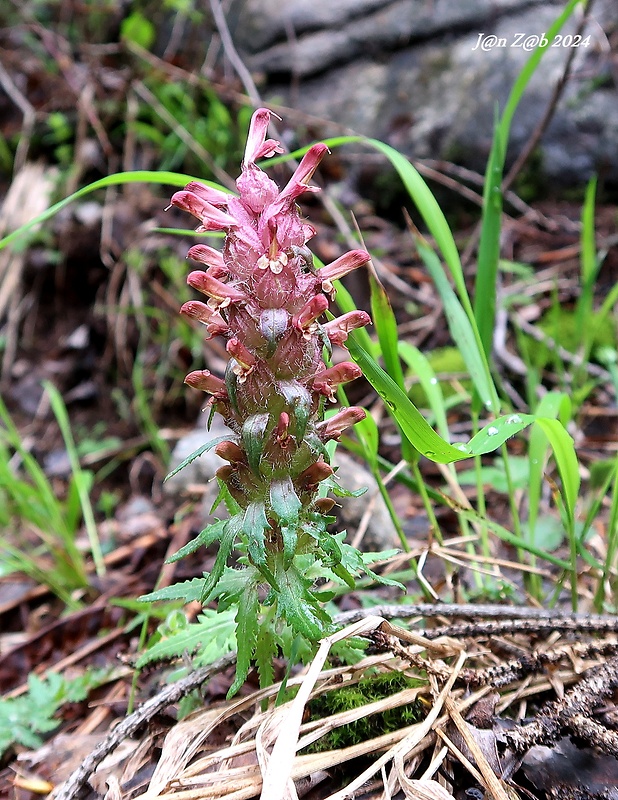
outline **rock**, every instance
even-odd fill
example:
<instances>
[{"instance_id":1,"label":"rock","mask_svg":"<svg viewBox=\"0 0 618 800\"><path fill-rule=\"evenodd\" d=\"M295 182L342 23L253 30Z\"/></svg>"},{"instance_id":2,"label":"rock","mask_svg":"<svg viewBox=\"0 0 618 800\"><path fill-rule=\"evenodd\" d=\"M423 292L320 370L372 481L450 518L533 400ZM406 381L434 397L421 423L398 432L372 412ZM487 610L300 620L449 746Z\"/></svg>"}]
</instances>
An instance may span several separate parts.
<instances>
[{"instance_id":1,"label":"rock","mask_svg":"<svg viewBox=\"0 0 618 800\"><path fill-rule=\"evenodd\" d=\"M342 498L333 512L338 518L338 526L347 528L348 535L345 540L352 541L367 509L373 503L368 525L359 549L363 551L379 552L399 546L399 538L385 503L380 494L377 482L369 470L357 462L339 447L335 455L333 466L337 467L336 478L342 488L353 491L363 488L368 490L359 497Z\"/></svg>"},{"instance_id":2,"label":"rock","mask_svg":"<svg viewBox=\"0 0 618 800\"><path fill-rule=\"evenodd\" d=\"M214 491L213 501L219 490L217 484L214 480L215 472L227 462L215 455L214 450L207 450L163 484L164 490L169 494L182 494L191 485L208 485L207 492L210 496ZM169 469L172 473L182 462L203 445L220 436L234 435L218 414L213 417L212 424L209 431L206 427L199 427L189 433L177 442L172 453Z\"/></svg>"},{"instance_id":3,"label":"rock","mask_svg":"<svg viewBox=\"0 0 618 800\"><path fill-rule=\"evenodd\" d=\"M263 96L266 102L280 103L331 122L324 135L339 134L344 129L381 139L413 158L447 159L483 172L491 144L496 103L501 109L530 53L523 45L544 34L564 8L563 0L469 0L454 5L447 0L364 0L338 2L294 0L282 6L274 0L237 0L229 17L237 45L252 70L264 77ZM606 38L616 29L614 0L598 0L584 35L589 43L576 49L571 78L538 149L537 158L541 175L563 185L581 185L597 170L609 181L618 181L618 95ZM507 162L511 162L534 131L545 110L573 43L571 38L555 39L545 53L514 116ZM561 37L572 36L579 21L574 14L561 31Z\"/></svg>"}]
</instances>

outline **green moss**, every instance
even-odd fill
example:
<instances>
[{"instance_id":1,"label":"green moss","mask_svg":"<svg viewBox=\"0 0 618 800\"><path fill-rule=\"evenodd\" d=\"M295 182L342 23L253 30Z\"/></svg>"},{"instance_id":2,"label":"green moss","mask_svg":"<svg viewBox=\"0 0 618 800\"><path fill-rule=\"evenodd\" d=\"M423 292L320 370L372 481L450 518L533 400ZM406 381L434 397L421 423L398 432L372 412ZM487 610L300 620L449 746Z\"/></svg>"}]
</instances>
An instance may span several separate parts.
<instances>
[{"instance_id":1,"label":"green moss","mask_svg":"<svg viewBox=\"0 0 618 800\"><path fill-rule=\"evenodd\" d=\"M425 685L425 681L410 678L399 672L390 672L364 678L355 685L331 690L312 700L308 706L311 720L319 720L381 700L403 690ZM347 725L339 727L305 749L303 753L318 752L347 747L416 723L424 717L425 706L418 700L409 704L365 717Z\"/></svg>"}]
</instances>

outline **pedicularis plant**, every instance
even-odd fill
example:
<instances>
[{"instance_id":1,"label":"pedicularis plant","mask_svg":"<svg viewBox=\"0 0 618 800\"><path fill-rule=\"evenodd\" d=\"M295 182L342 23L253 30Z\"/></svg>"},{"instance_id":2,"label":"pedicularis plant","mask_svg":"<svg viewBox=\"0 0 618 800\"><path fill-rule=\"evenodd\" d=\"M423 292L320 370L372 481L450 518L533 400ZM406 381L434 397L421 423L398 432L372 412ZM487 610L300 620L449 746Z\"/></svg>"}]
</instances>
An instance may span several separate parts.
<instances>
[{"instance_id":1,"label":"pedicularis plant","mask_svg":"<svg viewBox=\"0 0 618 800\"><path fill-rule=\"evenodd\" d=\"M337 387L362 375L359 366L347 360L329 367L332 344L343 346L350 330L367 325L371 320L365 311L354 311L327 322L321 322L334 294L333 282L369 261L365 250L352 250L318 271L306 243L316 232L302 217L296 201L303 192L319 190L308 183L329 148L319 143L310 148L283 191L256 165L256 160L282 152L279 142L267 138L270 111L259 108L252 118L236 197L194 181L172 197L171 204L189 212L201 221L197 231L225 231L226 237L222 253L202 243L192 246L187 257L207 267L190 273L188 283L208 298L207 302L187 301L180 311L205 325L208 337L223 336L230 358L223 380L205 369L189 373L186 383L211 395L209 405L222 416L234 434L205 444L228 462L216 474L232 517L216 522L176 557L218 540L219 550L211 573L204 576L200 599L205 603L217 597L220 610L236 602L238 660L236 687L244 680L252 659L269 664L277 649L303 651L326 633L332 625L317 584L326 577L354 586L354 574L365 567L361 554L343 542L343 533L332 535L327 529L336 519L329 515L335 501L325 495L330 489L340 496L346 493L335 483L326 444L366 416L363 409L350 406L325 419L326 405L335 401ZM226 563L234 547L241 553L233 569Z\"/></svg>"}]
</instances>

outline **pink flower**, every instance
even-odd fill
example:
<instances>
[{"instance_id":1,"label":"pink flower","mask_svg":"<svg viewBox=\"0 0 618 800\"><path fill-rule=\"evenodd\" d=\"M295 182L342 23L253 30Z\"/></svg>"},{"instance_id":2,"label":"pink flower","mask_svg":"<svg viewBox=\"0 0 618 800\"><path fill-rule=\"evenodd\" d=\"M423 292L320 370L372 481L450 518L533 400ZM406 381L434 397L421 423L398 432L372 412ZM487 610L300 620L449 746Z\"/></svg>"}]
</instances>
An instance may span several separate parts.
<instances>
[{"instance_id":1,"label":"pink flower","mask_svg":"<svg viewBox=\"0 0 618 800\"><path fill-rule=\"evenodd\" d=\"M228 396L227 389L224 381L214 375L208 370L198 370L188 374L185 379L185 383L195 388L213 395L216 399L227 400Z\"/></svg>"},{"instance_id":2,"label":"pink flower","mask_svg":"<svg viewBox=\"0 0 618 800\"><path fill-rule=\"evenodd\" d=\"M171 204L180 208L188 212L201 221L201 225L197 231L216 231L227 230L237 224L235 219L231 216L204 199L199 195L191 191L183 190L174 194L171 199Z\"/></svg>"},{"instance_id":3,"label":"pink flower","mask_svg":"<svg viewBox=\"0 0 618 800\"><path fill-rule=\"evenodd\" d=\"M344 431L362 420L366 417L366 413L363 408L351 406L343 409L329 419L318 424L317 429L319 434L323 441L338 440Z\"/></svg>"},{"instance_id":4,"label":"pink flower","mask_svg":"<svg viewBox=\"0 0 618 800\"><path fill-rule=\"evenodd\" d=\"M329 305L328 299L323 294L319 294L308 300L298 314L293 317L292 320L293 326L303 333L304 338L309 339L318 327L313 323L322 315Z\"/></svg>"},{"instance_id":5,"label":"pink flower","mask_svg":"<svg viewBox=\"0 0 618 800\"><path fill-rule=\"evenodd\" d=\"M323 267L319 272L320 277L322 281L322 290L329 294L333 291L332 281L339 279L371 260L369 254L365 251L360 249L347 252L330 264Z\"/></svg>"},{"instance_id":6,"label":"pink flower","mask_svg":"<svg viewBox=\"0 0 618 800\"><path fill-rule=\"evenodd\" d=\"M314 391L321 393L334 403L336 400L336 390L339 385L346 383L361 377L363 371L354 362L342 362L334 366L326 369L318 373L314 378L312 387Z\"/></svg>"},{"instance_id":7,"label":"pink flower","mask_svg":"<svg viewBox=\"0 0 618 800\"><path fill-rule=\"evenodd\" d=\"M199 301L188 301L180 308L180 313L197 320L206 326L209 337L226 333L229 327L227 322L222 318L220 314L207 305Z\"/></svg>"},{"instance_id":8,"label":"pink flower","mask_svg":"<svg viewBox=\"0 0 618 800\"><path fill-rule=\"evenodd\" d=\"M209 273L201 271L194 271L188 275L187 281L192 287L211 298L208 304L215 310L229 306L232 303L245 303L248 297L241 291L213 277Z\"/></svg>"},{"instance_id":9,"label":"pink flower","mask_svg":"<svg viewBox=\"0 0 618 800\"><path fill-rule=\"evenodd\" d=\"M187 257L192 260L202 263L210 267L214 267L228 273L228 271L221 253L215 249L205 244L198 244L191 247L187 253Z\"/></svg>"},{"instance_id":10,"label":"pink flower","mask_svg":"<svg viewBox=\"0 0 618 800\"><path fill-rule=\"evenodd\" d=\"M237 337L232 337L227 344L226 349L229 354L234 357L236 362L233 367L233 372L237 375L240 382L244 382L250 373L254 370L256 363L256 358L248 349Z\"/></svg>"},{"instance_id":11,"label":"pink flower","mask_svg":"<svg viewBox=\"0 0 618 800\"><path fill-rule=\"evenodd\" d=\"M325 332L333 344L339 345L343 345L347 339L350 331L367 325L372 322L367 312L356 310L347 313L333 320L326 323L323 327Z\"/></svg>"},{"instance_id":12,"label":"pink flower","mask_svg":"<svg viewBox=\"0 0 618 800\"><path fill-rule=\"evenodd\" d=\"M277 153L283 153L284 151L279 142L273 139L266 138L271 115L281 119L267 108L259 108L253 113L248 134L244 157L242 164L243 170L254 164L257 159L267 157L271 157Z\"/></svg>"}]
</instances>

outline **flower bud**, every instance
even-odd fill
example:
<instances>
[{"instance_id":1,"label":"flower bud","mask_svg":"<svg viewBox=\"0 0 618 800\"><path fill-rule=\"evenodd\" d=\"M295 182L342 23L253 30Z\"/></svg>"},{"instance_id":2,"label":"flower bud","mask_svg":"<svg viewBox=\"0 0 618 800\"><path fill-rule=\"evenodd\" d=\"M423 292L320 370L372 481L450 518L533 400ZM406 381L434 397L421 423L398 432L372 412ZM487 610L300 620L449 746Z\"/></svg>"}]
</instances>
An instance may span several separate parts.
<instances>
[{"instance_id":1,"label":"flower bud","mask_svg":"<svg viewBox=\"0 0 618 800\"><path fill-rule=\"evenodd\" d=\"M224 381L214 375L208 370L198 370L188 374L185 379L185 383L197 389L212 394L215 398L224 400L228 399L227 389Z\"/></svg>"},{"instance_id":2,"label":"flower bud","mask_svg":"<svg viewBox=\"0 0 618 800\"><path fill-rule=\"evenodd\" d=\"M366 414L365 410L359 407L352 406L343 409L325 421L321 422L317 425L317 432L323 441L338 440L344 431L365 418Z\"/></svg>"},{"instance_id":3,"label":"flower bud","mask_svg":"<svg viewBox=\"0 0 618 800\"><path fill-rule=\"evenodd\" d=\"M208 303L213 309L224 308L232 303L246 302L246 295L241 291L215 278L207 272L201 271L194 271L187 277L187 283L202 293L210 297L212 301Z\"/></svg>"},{"instance_id":4,"label":"flower bud","mask_svg":"<svg viewBox=\"0 0 618 800\"><path fill-rule=\"evenodd\" d=\"M188 301L180 308L180 313L197 320L207 326L208 337L225 333L228 329L228 324L219 313L207 305L199 301Z\"/></svg>"},{"instance_id":5,"label":"flower bud","mask_svg":"<svg viewBox=\"0 0 618 800\"><path fill-rule=\"evenodd\" d=\"M342 362L334 366L324 370L316 375L313 382L313 390L322 394L334 402L336 390L339 385L359 378L362 374L362 370L354 362Z\"/></svg>"},{"instance_id":6,"label":"flower bud","mask_svg":"<svg viewBox=\"0 0 618 800\"><path fill-rule=\"evenodd\" d=\"M338 345L342 345L347 339L350 331L364 326L372 322L367 312L356 310L347 313L327 323L323 327L325 332L332 343Z\"/></svg>"}]
</instances>

